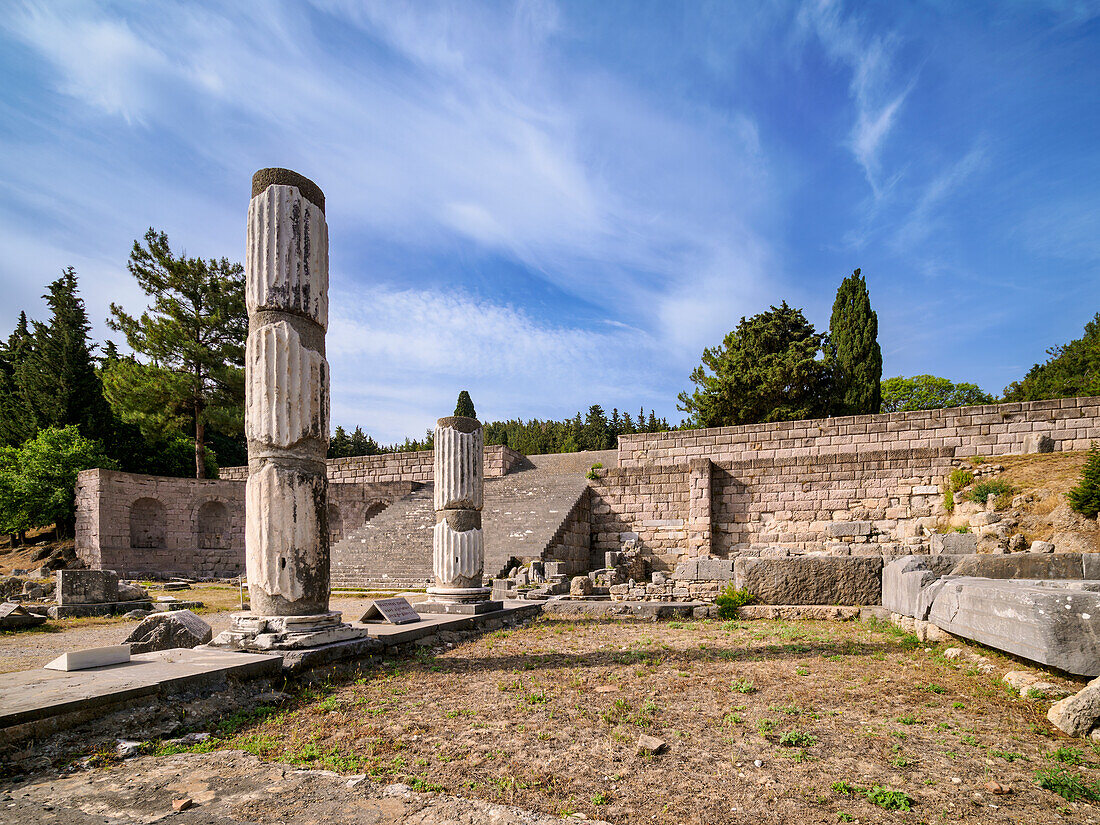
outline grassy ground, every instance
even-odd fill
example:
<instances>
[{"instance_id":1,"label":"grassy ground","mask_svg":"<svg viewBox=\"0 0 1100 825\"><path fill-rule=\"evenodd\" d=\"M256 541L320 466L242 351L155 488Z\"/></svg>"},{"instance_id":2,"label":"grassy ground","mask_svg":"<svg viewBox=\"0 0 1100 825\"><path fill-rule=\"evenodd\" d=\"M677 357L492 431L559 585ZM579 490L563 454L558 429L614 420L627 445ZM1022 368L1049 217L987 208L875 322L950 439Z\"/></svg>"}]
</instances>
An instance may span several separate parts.
<instances>
[{"instance_id":1,"label":"grassy ground","mask_svg":"<svg viewBox=\"0 0 1100 825\"><path fill-rule=\"evenodd\" d=\"M278 708L265 706L227 719L200 749L237 748L268 758L486 799L560 815L578 813L617 822L689 823L872 822L953 822L1040 823L1100 821L1100 757L1086 745L1060 736L1045 722L1046 701L1019 699L997 677L1021 666L990 652L998 673L985 675L888 626L857 623L707 622L647 624L567 621L544 617L529 625L403 659L393 658L331 683L301 690L293 701ZM656 755L638 755L641 734L657 736L668 747ZM994 795L986 785L992 781L1011 792Z\"/></svg>"}]
</instances>

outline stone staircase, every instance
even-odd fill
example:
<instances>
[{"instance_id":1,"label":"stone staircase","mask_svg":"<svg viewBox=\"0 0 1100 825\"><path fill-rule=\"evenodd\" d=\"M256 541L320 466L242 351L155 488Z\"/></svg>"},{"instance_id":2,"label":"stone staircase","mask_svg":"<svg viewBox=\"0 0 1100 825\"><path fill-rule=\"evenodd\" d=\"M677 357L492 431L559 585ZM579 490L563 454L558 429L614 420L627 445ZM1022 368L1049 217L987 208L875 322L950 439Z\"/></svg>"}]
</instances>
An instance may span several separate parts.
<instances>
[{"instance_id":1,"label":"stone staircase","mask_svg":"<svg viewBox=\"0 0 1100 825\"><path fill-rule=\"evenodd\" d=\"M432 531L434 524L432 484L427 483L392 504L365 525L354 530L333 546L331 552L331 579L333 587L400 586L424 586L432 581ZM486 479L484 491L483 524L486 551L485 576L497 576L513 557L523 560L540 558L571 511L585 493L587 483L581 473L562 474L535 468L512 473L502 478Z\"/></svg>"}]
</instances>

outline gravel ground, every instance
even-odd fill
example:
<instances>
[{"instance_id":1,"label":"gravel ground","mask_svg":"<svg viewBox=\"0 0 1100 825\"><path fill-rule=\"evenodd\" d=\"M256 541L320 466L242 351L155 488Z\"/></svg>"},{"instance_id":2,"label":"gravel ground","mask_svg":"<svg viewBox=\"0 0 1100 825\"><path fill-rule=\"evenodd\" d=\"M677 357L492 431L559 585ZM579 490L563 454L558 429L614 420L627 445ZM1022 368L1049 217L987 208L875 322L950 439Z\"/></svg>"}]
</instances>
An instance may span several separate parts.
<instances>
[{"instance_id":1,"label":"gravel ground","mask_svg":"<svg viewBox=\"0 0 1100 825\"><path fill-rule=\"evenodd\" d=\"M0 674L38 668L68 651L123 643L141 620L108 619L110 620L81 620L51 621L45 626L48 630L22 631L11 631L0 633ZM345 620L358 620L372 599L364 596L351 598L332 598L331 609L343 611ZM201 618L211 626L214 635L229 628L233 610L201 613ZM405 595L411 602L425 597L422 593ZM185 591L174 594L181 598L189 598L190 594ZM196 596L201 599L203 594L199 591Z\"/></svg>"}]
</instances>

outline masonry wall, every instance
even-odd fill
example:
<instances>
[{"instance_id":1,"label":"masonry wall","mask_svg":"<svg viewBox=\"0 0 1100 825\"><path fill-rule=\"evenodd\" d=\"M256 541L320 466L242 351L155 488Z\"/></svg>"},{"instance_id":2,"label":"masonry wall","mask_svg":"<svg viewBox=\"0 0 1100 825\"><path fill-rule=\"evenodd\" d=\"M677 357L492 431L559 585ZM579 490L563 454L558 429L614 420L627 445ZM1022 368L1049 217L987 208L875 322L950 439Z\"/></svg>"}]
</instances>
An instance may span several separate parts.
<instances>
[{"instance_id":1,"label":"masonry wall","mask_svg":"<svg viewBox=\"0 0 1100 825\"><path fill-rule=\"evenodd\" d=\"M240 576L244 570L244 481L158 477L96 469L79 473L76 488L76 553L92 569L112 569L124 577L150 574L221 578ZM329 526L331 538L338 541L344 533L359 526L418 485L412 481L329 484Z\"/></svg>"},{"instance_id":2,"label":"masonry wall","mask_svg":"<svg viewBox=\"0 0 1100 825\"><path fill-rule=\"evenodd\" d=\"M542 555L543 560L563 562L567 565L566 570L569 575L586 572L593 567L591 556L592 539L591 520L592 495L586 491L574 505Z\"/></svg>"},{"instance_id":3,"label":"masonry wall","mask_svg":"<svg viewBox=\"0 0 1100 825\"><path fill-rule=\"evenodd\" d=\"M943 511L940 485L952 467L953 449L952 448L839 452L809 457L711 462L708 469L704 460L608 470L592 483L592 549L594 554L620 549L623 543L634 538L655 570L668 572L685 558L794 555L825 553L832 555L894 555L929 552L927 531Z\"/></svg>"},{"instance_id":4,"label":"masonry wall","mask_svg":"<svg viewBox=\"0 0 1100 825\"><path fill-rule=\"evenodd\" d=\"M394 453L370 456L357 456L327 460L329 482L338 483L431 482L434 468L434 451L429 451ZM484 477L489 478L502 477L524 462L525 458L521 453L502 445L489 445L484 447ZM243 481L247 480L248 466L236 466L219 469L219 479Z\"/></svg>"},{"instance_id":5,"label":"masonry wall","mask_svg":"<svg viewBox=\"0 0 1100 825\"><path fill-rule=\"evenodd\" d=\"M624 468L655 464L674 464L694 458L709 458L714 461L745 461L755 459L779 459L847 451L947 448L957 457L1021 454L1029 434L1046 434L1055 440L1055 450L1086 450L1092 440L1100 441L1100 396L1043 401L798 421L650 434L622 435L619 440L619 465Z\"/></svg>"}]
</instances>

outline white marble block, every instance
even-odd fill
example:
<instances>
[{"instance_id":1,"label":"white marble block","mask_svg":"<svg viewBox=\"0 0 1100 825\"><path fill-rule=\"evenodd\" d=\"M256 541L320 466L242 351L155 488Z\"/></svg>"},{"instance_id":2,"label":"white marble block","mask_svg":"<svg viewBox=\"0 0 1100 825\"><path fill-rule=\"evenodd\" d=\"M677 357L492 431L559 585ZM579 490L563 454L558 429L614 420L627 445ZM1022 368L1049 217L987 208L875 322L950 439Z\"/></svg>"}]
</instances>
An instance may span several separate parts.
<instances>
[{"instance_id":1,"label":"white marble block","mask_svg":"<svg viewBox=\"0 0 1100 825\"><path fill-rule=\"evenodd\" d=\"M271 447L289 448L308 438L327 441L329 427L328 390L328 363L321 353L304 346L298 333L287 321L277 321L249 331L246 348L246 434L249 439Z\"/></svg>"},{"instance_id":2,"label":"white marble block","mask_svg":"<svg viewBox=\"0 0 1100 825\"><path fill-rule=\"evenodd\" d=\"M460 509L481 510L483 505L483 436L481 427L475 419L460 417L440 418L434 433L434 509L438 511L448 509Z\"/></svg>"},{"instance_id":3,"label":"white marble block","mask_svg":"<svg viewBox=\"0 0 1100 825\"><path fill-rule=\"evenodd\" d=\"M304 315L327 329L328 313L328 232L323 208L307 200L294 185L271 185L250 200L248 216L246 272L246 301L249 314L262 310L284 311Z\"/></svg>"},{"instance_id":4,"label":"white marble block","mask_svg":"<svg viewBox=\"0 0 1100 825\"><path fill-rule=\"evenodd\" d=\"M460 532L451 528L450 524L445 520L436 524L433 533L433 571L437 586L465 588L481 586L484 561L483 534L481 527Z\"/></svg>"},{"instance_id":5,"label":"white marble block","mask_svg":"<svg viewBox=\"0 0 1100 825\"><path fill-rule=\"evenodd\" d=\"M68 652L46 664L43 668L65 672L106 666L130 662L131 655L129 643Z\"/></svg>"}]
</instances>

